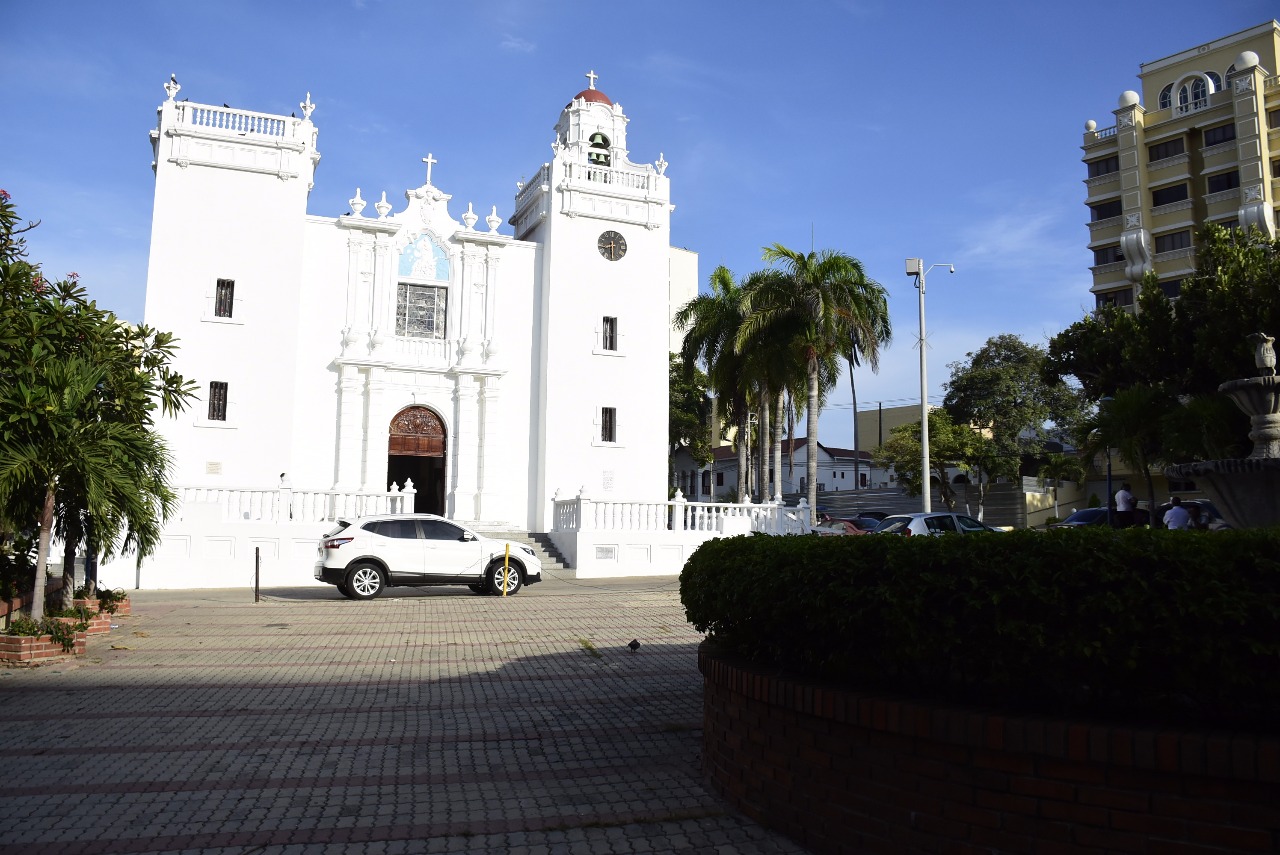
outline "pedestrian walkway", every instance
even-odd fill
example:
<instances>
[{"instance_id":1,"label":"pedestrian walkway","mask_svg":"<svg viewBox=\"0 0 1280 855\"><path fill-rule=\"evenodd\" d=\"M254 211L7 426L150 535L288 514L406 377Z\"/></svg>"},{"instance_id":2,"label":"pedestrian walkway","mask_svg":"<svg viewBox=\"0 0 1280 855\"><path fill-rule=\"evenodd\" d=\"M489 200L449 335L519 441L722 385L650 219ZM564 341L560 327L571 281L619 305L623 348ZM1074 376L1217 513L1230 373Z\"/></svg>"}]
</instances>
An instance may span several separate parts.
<instances>
[{"instance_id":1,"label":"pedestrian walkway","mask_svg":"<svg viewBox=\"0 0 1280 855\"><path fill-rule=\"evenodd\" d=\"M95 855L102 853L480 853L798 853L804 850L731 811L705 785L700 763L702 691L695 655L700 637L684 620L675 579L548 580L507 599L473 595L464 588L392 589L377 601L349 602L331 588L272 589L255 605L251 590L134 591L133 611L75 661L34 669L0 669L0 752L5 773L0 789L0 854Z\"/></svg>"}]
</instances>

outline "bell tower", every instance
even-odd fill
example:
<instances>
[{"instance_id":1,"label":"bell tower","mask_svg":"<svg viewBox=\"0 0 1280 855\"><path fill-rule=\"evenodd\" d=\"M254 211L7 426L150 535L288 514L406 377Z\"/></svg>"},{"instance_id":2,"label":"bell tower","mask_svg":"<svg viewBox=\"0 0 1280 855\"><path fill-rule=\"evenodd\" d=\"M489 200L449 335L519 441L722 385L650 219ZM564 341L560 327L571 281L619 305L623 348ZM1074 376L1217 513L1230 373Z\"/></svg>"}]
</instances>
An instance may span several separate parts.
<instances>
[{"instance_id":1,"label":"bell tower","mask_svg":"<svg viewBox=\"0 0 1280 855\"><path fill-rule=\"evenodd\" d=\"M588 72L588 87L575 95L560 113L551 144L552 156L528 183L521 183L512 220L517 239L539 243L535 388L533 438L536 473L531 483L533 516L549 523L551 496L557 492L566 498L581 491L598 500L665 500L671 257L669 222L672 209L666 160L637 164L630 159L627 136L629 120L621 107L596 86L597 74Z\"/></svg>"}]
</instances>

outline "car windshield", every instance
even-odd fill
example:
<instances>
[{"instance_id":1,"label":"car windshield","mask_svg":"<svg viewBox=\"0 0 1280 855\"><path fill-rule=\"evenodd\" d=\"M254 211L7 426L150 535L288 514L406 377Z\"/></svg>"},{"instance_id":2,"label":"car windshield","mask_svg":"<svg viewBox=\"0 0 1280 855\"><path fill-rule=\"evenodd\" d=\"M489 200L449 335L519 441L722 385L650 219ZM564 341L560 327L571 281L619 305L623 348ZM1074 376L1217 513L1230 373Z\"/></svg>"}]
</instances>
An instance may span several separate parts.
<instances>
[{"instance_id":1,"label":"car windshield","mask_svg":"<svg viewBox=\"0 0 1280 855\"><path fill-rule=\"evenodd\" d=\"M324 537L331 537L341 532L352 524L349 521L340 519L336 522L335 526L332 530L325 533Z\"/></svg>"},{"instance_id":2,"label":"car windshield","mask_svg":"<svg viewBox=\"0 0 1280 855\"><path fill-rule=\"evenodd\" d=\"M875 529L875 533L899 533L910 524L911 518L906 516L897 516L895 517L888 517L881 522Z\"/></svg>"}]
</instances>

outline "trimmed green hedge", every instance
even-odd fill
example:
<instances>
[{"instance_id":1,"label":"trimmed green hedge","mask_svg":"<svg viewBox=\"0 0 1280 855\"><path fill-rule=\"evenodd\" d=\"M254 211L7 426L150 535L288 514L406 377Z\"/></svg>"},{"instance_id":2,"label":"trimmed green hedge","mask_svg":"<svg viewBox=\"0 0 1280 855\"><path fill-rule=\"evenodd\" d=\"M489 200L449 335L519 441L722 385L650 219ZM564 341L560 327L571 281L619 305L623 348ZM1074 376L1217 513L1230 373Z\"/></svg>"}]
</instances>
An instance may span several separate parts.
<instances>
[{"instance_id":1,"label":"trimmed green hedge","mask_svg":"<svg viewBox=\"0 0 1280 855\"><path fill-rule=\"evenodd\" d=\"M681 577L681 596L689 621L733 655L803 675L956 700L1013 703L1031 710L1142 714L1180 721L1272 727L1280 710L1280 529L1213 532L1081 528L943 537L738 537L708 541L691 556Z\"/></svg>"}]
</instances>

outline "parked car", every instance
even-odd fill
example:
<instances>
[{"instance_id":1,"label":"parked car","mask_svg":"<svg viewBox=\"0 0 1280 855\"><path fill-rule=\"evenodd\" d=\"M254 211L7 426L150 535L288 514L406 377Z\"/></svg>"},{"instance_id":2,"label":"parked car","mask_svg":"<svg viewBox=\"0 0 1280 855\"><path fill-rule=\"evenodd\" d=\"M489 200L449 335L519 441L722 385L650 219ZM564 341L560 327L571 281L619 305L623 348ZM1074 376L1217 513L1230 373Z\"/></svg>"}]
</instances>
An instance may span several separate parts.
<instances>
[{"instance_id":1,"label":"parked car","mask_svg":"<svg viewBox=\"0 0 1280 855\"><path fill-rule=\"evenodd\" d=\"M1181 503L1191 515L1193 527L1211 530L1220 530L1233 528L1224 518L1213 503L1207 500L1193 499L1183 499ZM1167 502L1158 507L1154 515L1155 525L1159 527L1164 527L1164 515L1171 508L1171 503ZM1200 524L1196 526L1197 512L1198 508Z\"/></svg>"},{"instance_id":2,"label":"parked car","mask_svg":"<svg viewBox=\"0 0 1280 855\"><path fill-rule=\"evenodd\" d=\"M941 535L950 533L965 534L996 532L1002 531L965 515L947 512L921 513L889 515L875 529L874 534L923 535Z\"/></svg>"},{"instance_id":3,"label":"parked car","mask_svg":"<svg viewBox=\"0 0 1280 855\"><path fill-rule=\"evenodd\" d=\"M314 578L336 586L341 593L352 599L370 599L392 586L465 585L477 593L514 595L525 585L541 581L541 564L532 549L521 543L487 538L456 522L428 514L395 514L342 519L320 540Z\"/></svg>"},{"instance_id":4,"label":"parked car","mask_svg":"<svg viewBox=\"0 0 1280 855\"><path fill-rule=\"evenodd\" d=\"M1081 508L1072 515L1045 527L1049 529L1073 529L1077 526L1105 526L1107 522L1107 508ZM1117 527L1147 526L1147 508L1134 508L1129 514L1130 521L1128 526L1120 526L1120 518L1115 511L1111 511L1111 525ZM1165 516L1163 511L1160 516ZM1169 508L1166 503L1165 509Z\"/></svg>"},{"instance_id":5,"label":"parked car","mask_svg":"<svg viewBox=\"0 0 1280 855\"><path fill-rule=\"evenodd\" d=\"M1101 507L1079 509L1064 519L1046 526L1050 529L1100 525L1105 527L1108 523L1108 509Z\"/></svg>"}]
</instances>

